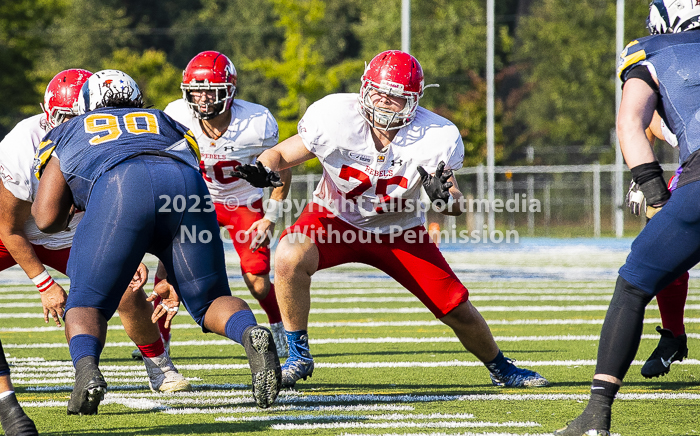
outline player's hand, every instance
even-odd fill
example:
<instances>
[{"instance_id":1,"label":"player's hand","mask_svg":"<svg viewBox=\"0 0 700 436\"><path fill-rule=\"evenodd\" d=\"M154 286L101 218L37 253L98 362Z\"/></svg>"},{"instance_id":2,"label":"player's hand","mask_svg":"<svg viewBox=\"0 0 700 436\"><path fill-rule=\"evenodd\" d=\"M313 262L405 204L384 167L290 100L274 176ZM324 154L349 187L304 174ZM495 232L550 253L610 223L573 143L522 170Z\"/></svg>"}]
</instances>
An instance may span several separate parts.
<instances>
[{"instance_id":1,"label":"player's hand","mask_svg":"<svg viewBox=\"0 0 700 436\"><path fill-rule=\"evenodd\" d=\"M40 294L42 303L45 323L49 323L49 316L50 314L58 327L61 327L61 320L64 314L64 311L67 299L67 295L63 288L58 283L54 283L50 288Z\"/></svg>"},{"instance_id":2,"label":"player's hand","mask_svg":"<svg viewBox=\"0 0 700 436\"><path fill-rule=\"evenodd\" d=\"M626 197L626 204L632 214L636 216L640 216L644 212L646 211L646 199L642 191L640 190L639 185L632 180L629 187Z\"/></svg>"},{"instance_id":3,"label":"player's hand","mask_svg":"<svg viewBox=\"0 0 700 436\"><path fill-rule=\"evenodd\" d=\"M253 235L250 246L250 249L254 252L261 247L267 246L270 242L274 233L275 224L267 219L263 218L254 222L249 229L245 231L245 235Z\"/></svg>"},{"instance_id":4,"label":"player's hand","mask_svg":"<svg viewBox=\"0 0 700 436\"><path fill-rule=\"evenodd\" d=\"M278 172L264 167L262 163L258 161L255 165L248 164L235 166L235 171L231 172L232 176L244 179L249 182L253 186L258 188L275 187L279 187L283 186Z\"/></svg>"},{"instance_id":5,"label":"player's hand","mask_svg":"<svg viewBox=\"0 0 700 436\"><path fill-rule=\"evenodd\" d=\"M133 292L143 289L142 288L148 280L149 269L142 263L140 263L128 287Z\"/></svg>"},{"instance_id":6,"label":"player's hand","mask_svg":"<svg viewBox=\"0 0 700 436\"><path fill-rule=\"evenodd\" d=\"M447 202L450 195L449 188L453 186L452 182L447 181L452 177L453 174L451 170L444 171L445 164L442 160L437 166L436 171L434 176L429 174L420 166L416 167L421 177L422 185L431 201L434 203L438 201Z\"/></svg>"},{"instance_id":7,"label":"player's hand","mask_svg":"<svg viewBox=\"0 0 700 436\"><path fill-rule=\"evenodd\" d=\"M156 323L164 314L166 318L164 325L165 328L170 328L172 318L176 315L179 309L180 300L173 286L169 284L167 280L161 280L154 288L153 293L146 300L150 302L154 301L157 296L161 298L161 303L154 307L154 311L151 318L153 323Z\"/></svg>"}]
</instances>

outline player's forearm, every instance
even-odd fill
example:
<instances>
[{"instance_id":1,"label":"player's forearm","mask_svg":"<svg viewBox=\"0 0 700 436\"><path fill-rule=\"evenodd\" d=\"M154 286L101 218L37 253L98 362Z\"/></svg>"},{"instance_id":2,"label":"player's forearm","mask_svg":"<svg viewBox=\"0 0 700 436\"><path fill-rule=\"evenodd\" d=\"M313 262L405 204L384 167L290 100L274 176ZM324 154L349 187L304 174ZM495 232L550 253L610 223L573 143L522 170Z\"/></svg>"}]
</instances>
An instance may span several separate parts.
<instances>
[{"instance_id":1,"label":"player's forearm","mask_svg":"<svg viewBox=\"0 0 700 436\"><path fill-rule=\"evenodd\" d=\"M0 231L0 239L19 266L23 269L29 278L35 277L45 270L44 266L37 256L31 243L23 232L19 233L11 233L4 231Z\"/></svg>"},{"instance_id":2,"label":"player's forearm","mask_svg":"<svg viewBox=\"0 0 700 436\"><path fill-rule=\"evenodd\" d=\"M464 211L464 197L462 193L457 189L450 189L450 194L454 200L448 203L448 205L445 209L440 212L444 215L451 216L457 216L461 215Z\"/></svg>"},{"instance_id":3,"label":"player's forearm","mask_svg":"<svg viewBox=\"0 0 700 436\"><path fill-rule=\"evenodd\" d=\"M279 170L280 179L283 183L283 186L279 187L273 189L270 195L270 199L277 201L282 201L286 199L288 195L290 188L292 174L290 169Z\"/></svg>"}]
</instances>

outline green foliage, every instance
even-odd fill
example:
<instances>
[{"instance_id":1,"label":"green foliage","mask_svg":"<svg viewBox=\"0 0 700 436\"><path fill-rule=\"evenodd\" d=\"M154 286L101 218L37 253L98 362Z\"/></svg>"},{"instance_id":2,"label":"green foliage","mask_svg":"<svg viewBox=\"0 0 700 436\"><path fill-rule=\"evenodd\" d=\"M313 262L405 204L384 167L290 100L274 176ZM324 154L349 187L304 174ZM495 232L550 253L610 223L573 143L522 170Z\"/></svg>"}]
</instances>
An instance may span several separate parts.
<instances>
[{"instance_id":1,"label":"green foliage","mask_svg":"<svg viewBox=\"0 0 700 436\"><path fill-rule=\"evenodd\" d=\"M344 79L361 74L362 64L358 61L346 61L329 67L325 64L323 55L315 46L321 31L319 24L325 13L324 3L319 0L310 0L301 2L292 0L273 0L274 10L280 15L276 25L284 29L285 37L280 61L269 57L249 61L244 63L245 68L261 71L267 78L276 80L284 86L287 92L278 102L279 111L277 115L281 140L296 134L296 123L309 105L327 94L337 90Z\"/></svg>"},{"instance_id":2,"label":"green foliage","mask_svg":"<svg viewBox=\"0 0 700 436\"><path fill-rule=\"evenodd\" d=\"M296 134L296 124L310 104L339 89L343 81L353 77L359 77L362 71L362 63L356 60L344 61L328 67L322 52L315 46L324 28L319 24L324 16L325 9L324 3L319 0L296 1L292 0L273 0L274 11L279 15L276 25L284 29L285 41L282 47L281 60L269 57L244 62L244 68L260 71L266 78L274 80L282 84L287 92L277 102L278 112L276 116L280 130L280 139L285 139ZM306 164L308 169L316 169L318 162L314 160Z\"/></svg>"},{"instance_id":3,"label":"green foliage","mask_svg":"<svg viewBox=\"0 0 700 436\"><path fill-rule=\"evenodd\" d=\"M515 56L518 61L526 64L525 83L531 87L531 92L518 109L518 117L527 128L515 140L517 144L530 143L536 147L542 145L580 145L596 147L610 143L610 132L614 125L614 74L616 62L615 47L615 3L602 0L583 0L577 3L566 0L546 0L533 6L532 15L523 19L518 35L520 46Z\"/></svg>"},{"instance_id":4,"label":"green foliage","mask_svg":"<svg viewBox=\"0 0 700 436\"><path fill-rule=\"evenodd\" d=\"M103 69L120 69L134 78L144 94L144 99L146 106L153 106L157 109L164 109L167 104L182 97L180 86L182 75L181 71L167 62L165 53L161 51L149 50L139 53L125 48L114 51L112 57L104 62Z\"/></svg>"},{"instance_id":5,"label":"green foliage","mask_svg":"<svg viewBox=\"0 0 700 436\"><path fill-rule=\"evenodd\" d=\"M486 43L485 39L486 31L485 12L482 2L473 0L455 1L443 0L411 1L411 53L419 60L424 71L426 84L437 83L442 87L428 89L420 104L429 109L446 104L455 109L459 94L469 92L472 84L465 73L470 69L481 73L485 67ZM401 49L401 8L402 0L390 0L381 2L361 0L361 21L354 29L362 42L361 57L367 62L380 52L391 49Z\"/></svg>"},{"instance_id":6,"label":"green foliage","mask_svg":"<svg viewBox=\"0 0 700 436\"><path fill-rule=\"evenodd\" d=\"M61 70L72 68L81 68L93 71L101 69L105 59L109 58L116 49L127 47L132 47L137 44L133 34L128 27L132 20L127 14L126 9L118 1L112 0L97 1L93 0L66 0L68 6L65 14L57 19L54 25L48 33L46 39L50 46L42 54L41 62L38 66L38 74L50 78Z\"/></svg>"},{"instance_id":7,"label":"green foliage","mask_svg":"<svg viewBox=\"0 0 700 436\"><path fill-rule=\"evenodd\" d=\"M64 2L60 0L13 0L0 2L0 63L3 69L0 79L0 93L3 97L3 104L0 108L0 139L24 115L38 113L38 105L43 95L43 90L38 85L39 79L32 73L37 65L36 59L41 49L46 46L47 41L42 37L42 32L50 27L55 17L60 14L64 6Z\"/></svg>"},{"instance_id":8,"label":"green foliage","mask_svg":"<svg viewBox=\"0 0 700 436\"><path fill-rule=\"evenodd\" d=\"M582 146L584 150L611 144L611 132L615 124L615 87L620 85L615 75L617 56L615 45L616 3L602 0L584 0L577 2L566 0L546 0L533 5L530 17L524 17L517 33L518 49L513 55L517 62L525 67L523 90L530 92L518 107L513 122L523 128L511 138L515 147L528 144L536 146L571 145ZM628 2L627 21L629 30L627 40L647 34L644 25L648 9L646 4ZM567 156L563 154L549 163L567 163ZM611 152L601 160L611 159L614 154L612 145ZM591 154L590 161L597 160L599 156Z\"/></svg>"}]
</instances>

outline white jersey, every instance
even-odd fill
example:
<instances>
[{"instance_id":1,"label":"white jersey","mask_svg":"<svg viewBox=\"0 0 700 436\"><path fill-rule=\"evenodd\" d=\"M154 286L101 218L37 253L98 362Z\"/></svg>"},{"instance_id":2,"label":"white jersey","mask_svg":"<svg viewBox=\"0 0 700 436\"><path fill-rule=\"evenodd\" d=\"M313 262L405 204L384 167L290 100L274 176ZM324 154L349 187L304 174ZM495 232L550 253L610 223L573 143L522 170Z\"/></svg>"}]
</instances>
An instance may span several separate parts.
<instances>
[{"instance_id":1,"label":"white jersey","mask_svg":"<svg viewBox=\"0 0 700 436\"><path fill-rule=\"evenodd\" d=\"M234 202L241 205L249 205L263 196L263 189L253 187L246 181L229 175L237 165L254 164L261 153L277 144L279 137L278 125L269 110L257 104L235 99L231 108L232 115L230 124L226 132L218 139L212 139L203 132L198 118L193 115L184 99L179 99L169 104L164 112L191 130L197 140L201 154L200 165L213 202L227 204Z\"/></svg>"},{"instance_id":2,"label":"white jersey","mask_svg":"<svg viewBox=\"0 0 700 436\"><path fill-rule=\"evenodd\" d=\"M0 144L0 176L6 189L18 199L24 201L33 202L38 188L39 183L33 173L33 161L40 142L47 132L45 128L45 114L38 114L24 120L17 124L5 137ZM71 221L69 230L53 234L46 234L39 230L32 216L29 217L25 223L25 233L32 244L41 245L49 249L56 250L70 247L75 233L75 228L83 216L82 212L75 215Z\"/></svg>"},{"instance_id":3,"label":"white jersey","mask_svg":"<svg viewBox=\"0 0 700 436\"><path fill-rule=\"evenodd\" d=\"M298 131L307 149L318 157L323 167L323 176L314 193L313 201L327 208L341 219L358 228L373 233L387 234L421 225L426 221L419 203L421 194L421 179L416 167L421 166L429 173L434 173L439 162L444 161L447 169L457 170L463 166L464 150L462 138L456 126L446 119L419 106L415 121L399 130L391 144L381 152L377 151L371 133L370 125L359 113L358 94L332 94L311 105L298 124Z\"/></svg>"}]
</instances>

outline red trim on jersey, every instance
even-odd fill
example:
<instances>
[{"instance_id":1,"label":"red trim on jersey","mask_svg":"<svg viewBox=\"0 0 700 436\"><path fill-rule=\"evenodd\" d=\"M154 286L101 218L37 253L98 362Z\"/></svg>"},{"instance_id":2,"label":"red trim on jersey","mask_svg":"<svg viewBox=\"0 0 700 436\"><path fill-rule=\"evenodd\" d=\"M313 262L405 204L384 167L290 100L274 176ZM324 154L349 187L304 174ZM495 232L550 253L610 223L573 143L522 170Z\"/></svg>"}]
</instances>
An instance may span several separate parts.
<instances>
[{"instance_id":1,"label":"red trim on jersey","mask_svg":"<svg viewBox=\"0 0 700 436\"><path fill-rule=\"evenodd\" d=\"M378 268L399 282L418 298L437 318L441 318L461 304L468 300L468 290L459 280L431 239L423 226L418 226L394 235L375 235L359 229L345 222L320 205L312 203L307 206L294 224L283 232L280 239L300 233L310 237L314 242L319 251L319 270L351 262L363 263Z\"/></svg>"},{"instance_id":2,"label":"red trim on jersey","mask_svg":"<svg viewBox=\"0 0 700 436\"><path fill-rule=\"evenodd\" d=\"M227 229L232 240L234 247L240 258L242 272L257 275L262 275L270 273L270 251L269 246L260 248L254 252L249 248L253 235L245 235L245 231L256 221L264 218L263 203L261 198L253 203L250 208L243 206L238 206L232 210L228 209L223 203L214 203L216 211L218 224Z\"/></svg>"}]
</instances>

